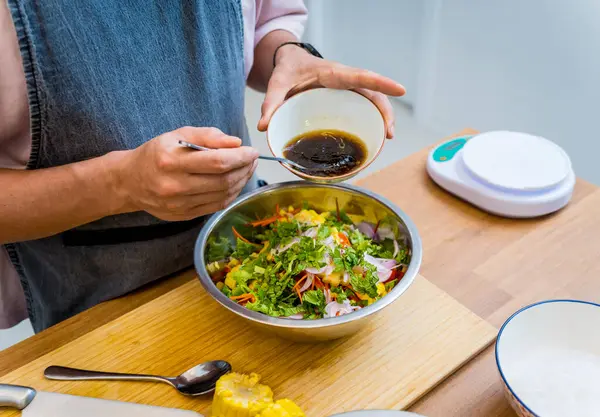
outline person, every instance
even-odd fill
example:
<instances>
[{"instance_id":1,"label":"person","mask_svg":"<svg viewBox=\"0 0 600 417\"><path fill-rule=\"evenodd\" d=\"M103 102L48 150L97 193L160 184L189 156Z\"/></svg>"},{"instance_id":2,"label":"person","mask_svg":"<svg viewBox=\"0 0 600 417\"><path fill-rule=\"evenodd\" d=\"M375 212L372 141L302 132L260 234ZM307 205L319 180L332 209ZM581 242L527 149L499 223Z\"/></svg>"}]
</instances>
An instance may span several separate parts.
<instances>
[{"instance_id":1,"label":"person","mask_svg":"<svg viewBox=\"0 0 600 417\"><path fill-rule=\"evenodd\" d=\"M385 118L388 138L393 137L394 117L387 95L401 96L405 89L397 82L365 70L351 68L316 56L299 42L308 14L302 0L170 0L149 2L140 0L79 0L75 3L65 0L0 0L0 245L0 327L13 326L28 315L36 333L94 305L125 294L148 283L191 267L194 241L206 216L229 205L239 194L256 188L257 152L250 145L244 115L244 92L247 85L266 93L258 128L264 132L274 111L291 93L318 86L356 90L376 103ZM179 139L215 149L209 152L193 152L178 145Z\"/></svg>"}]
</instances>

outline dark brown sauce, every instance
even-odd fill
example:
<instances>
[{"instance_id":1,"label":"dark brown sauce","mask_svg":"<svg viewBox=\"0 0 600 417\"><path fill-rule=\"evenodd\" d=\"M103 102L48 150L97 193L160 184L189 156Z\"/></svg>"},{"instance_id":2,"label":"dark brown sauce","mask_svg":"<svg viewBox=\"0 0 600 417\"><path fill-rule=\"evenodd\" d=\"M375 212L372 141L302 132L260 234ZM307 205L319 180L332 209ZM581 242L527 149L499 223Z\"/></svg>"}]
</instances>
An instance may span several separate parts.
<instances>
[{"instance_id":1,"label":"dark brown sauce","mask_svg":"<svg viewBox=\"0 0 600 417\"><path fill-rule=\"evenodd\" d=\"M342 131L329 129L308 132L294 138L285 147L283 153L284 157L307 168L301 171L310 175L322 177L330 177L344 175L354 170L364 163L367 155L366 147L362 140L352 134Z\"/></svg>"}]
</instances>

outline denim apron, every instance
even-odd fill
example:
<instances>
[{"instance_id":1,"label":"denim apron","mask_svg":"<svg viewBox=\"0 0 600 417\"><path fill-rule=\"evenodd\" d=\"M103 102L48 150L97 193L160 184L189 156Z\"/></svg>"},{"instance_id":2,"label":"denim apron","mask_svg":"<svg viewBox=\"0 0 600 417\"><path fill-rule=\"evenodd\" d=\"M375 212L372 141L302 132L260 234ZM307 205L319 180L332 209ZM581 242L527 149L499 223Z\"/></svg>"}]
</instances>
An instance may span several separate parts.
<instances>
[{"instance_id":1,"label":"denim apron","mask_svg":"<svg viewBox=\"0 0 600 417\"><path fill-rule=\"evenodd\" d=\"M42 0L8 0L17 31L27 82L31 117L32 150L27 169L39 169L62 165L100 156L112 151L136 148L153 137L186 125L217 127L228 134L240 137L248 144L248 134L244 117L243 19L240 0ZM35 332L40 331L100 302L123 295L150 282L188 268L193 262L193 246L204 219L185 222L164 222L144 212L109 217L48 238L6 245L13 263L19 273L28 303L28 310ZM257 185L254 177L244 191Z\"/></svg>"}]
</instances>

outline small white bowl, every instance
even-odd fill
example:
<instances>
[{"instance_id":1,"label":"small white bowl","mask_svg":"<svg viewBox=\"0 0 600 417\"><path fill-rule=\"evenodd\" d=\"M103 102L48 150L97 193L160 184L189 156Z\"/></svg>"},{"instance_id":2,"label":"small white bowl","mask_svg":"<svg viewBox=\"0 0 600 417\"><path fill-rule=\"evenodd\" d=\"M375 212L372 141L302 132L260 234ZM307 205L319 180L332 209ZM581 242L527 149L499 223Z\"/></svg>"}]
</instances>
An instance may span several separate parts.
<instances>
[{"instance_id":1,"label":"small white bowl","mask_svg":"<svg viewBox=\"0 0 600 417\"><path fill-rule=\"evenodd\" d=\"M567 300L551 300L534 304L518 311L507 320L500 330L496 344L496 361L504 386L507 399L519 416L524 417L576 417L600 416L600 305L583 301ZM585 410L593 409L589 414Z\"/></svg>"},{"instance_id":2,"label":"small white bowl","mask_svg":"<svg viewBox=\"0 0 600 417\"><path fill-rule=\"evenodd\" d=\"M314 182L328 183L339 182L350 179L371 164L381 151L385 142L386 132L384 120L378 108L369 100L363 96L353 91L321 88L304 91L291 97L279 107L273 115L267 131L267 142L273 155L277 157L284 157L283 150L291 140L299 135L315 130L332 129L344 131L356 136L363 141L367 149L367 155L364 163L349 173L333 177L321 177L309 175L282 164L286 168L299 177Z\"/></svg>"}]
</instances>

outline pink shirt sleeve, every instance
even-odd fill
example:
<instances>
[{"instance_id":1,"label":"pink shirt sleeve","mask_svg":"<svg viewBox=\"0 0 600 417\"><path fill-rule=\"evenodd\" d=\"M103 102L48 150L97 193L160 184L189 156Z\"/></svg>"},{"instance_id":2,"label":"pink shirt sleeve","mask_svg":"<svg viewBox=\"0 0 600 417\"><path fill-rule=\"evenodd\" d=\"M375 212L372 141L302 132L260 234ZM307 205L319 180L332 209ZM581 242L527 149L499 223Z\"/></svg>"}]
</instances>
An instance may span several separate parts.
<instances>
[{"instance_id":1,"label":"pink shirt sleeve","mask_svg":"<svg viewBox=\"0 0 600 417\"><path fill-rule=\"evenodd\" d=\"M269 33L275 30L285 30L293 34L299 39L302 37L307 19L308 13L303 1L301 0L242 0L244 19L244 45L245 73L247 77L253 64L254 56L254 49L259 42Z\"/></svg>"},{"instance_id":2,"label":"pink shirt sleeve","mask_svg":"<svg viewBox=\"0 0 600 417\"><path fill-rule=\"evenodd\" d=\"M0 168L25 169L31 146L31 138L29 134L29 114L25 81L16 34L6 1L0 0L0 62ZM27 316L25 299L18 275L12 264L4 247L0 246L0 329L9 328L17 324Z\"/></svg>"},{"instance_id":3,"label":"pink shirt sleeve","mask_svg":"<svg viewBox=\"0 0 600 417\"><path fill-rule=\"evenodd\" d=\"M256 19L254 43L254 47L270 32L276 30L285 30L290 32L300 39L303 34L308 14L305 6L303 0L257 0L256 5L257 9L256 14Z\"/></svg>"}]
</instances>

